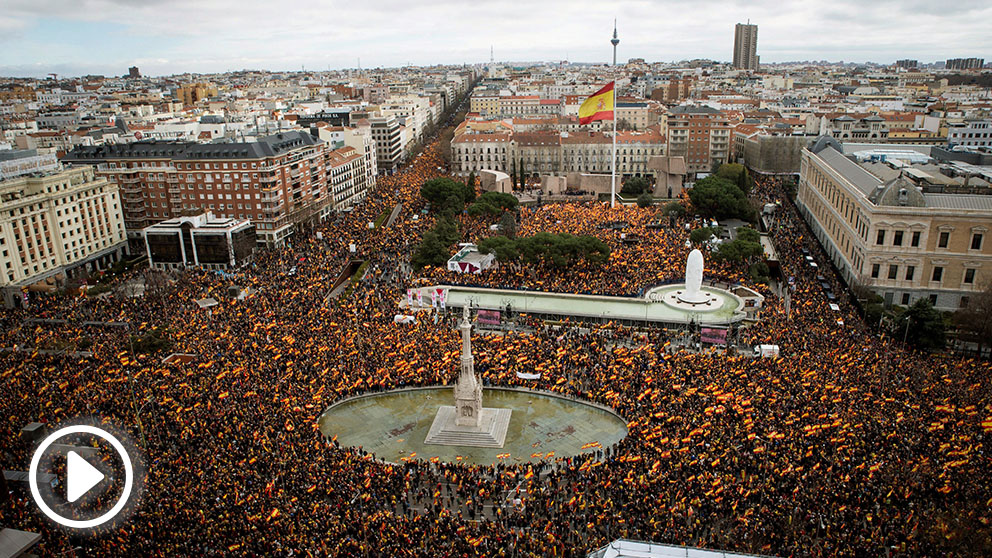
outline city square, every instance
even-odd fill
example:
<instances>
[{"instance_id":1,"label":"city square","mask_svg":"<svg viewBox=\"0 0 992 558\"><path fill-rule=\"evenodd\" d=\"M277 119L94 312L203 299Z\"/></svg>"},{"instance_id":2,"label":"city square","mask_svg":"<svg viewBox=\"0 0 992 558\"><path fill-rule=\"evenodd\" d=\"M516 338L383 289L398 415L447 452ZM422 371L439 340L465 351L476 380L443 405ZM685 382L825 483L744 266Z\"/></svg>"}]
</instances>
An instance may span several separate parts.
<instances>
[{"instance_id":1,"label":"city square","mask_svg":"<svg viewBox=\"0 0 992 558\"><path fill-rule=\"evenodd\" d=\"M735 156L728 108L682 104L665 107L669 129L636 123L651 96L635 101L630 79L620 101L618 71L645 78L638 61L616 64L617 30L613 30L613 64L591 69L581 94L562 83L561 106L574 96L575 116L535 124L547 103L497 93L511 81L530 82L531 72L495 63L437 70L439 84L407 98L413 78L389 88L356 73L345 93L299 94L317 105L254 127L253 135L122 141L17 157L28 170L0 181L0 188L87 189L77 212L97 225L61 238L105 238L81 266L45 264L7 284L0 336L0 523L12 547L41 556L558 556L662 556L636 545L730 556L982 556L992 553L992 392L987 339L960 316L992 294L982 283L990 260L984 224L991 223L988 165L943 159L939 146L875 154L832 132L758 136L792 145L791 155ZM137 462L136 499L125 515L90 533L74 532L51 521L33 502L25 474L45 433L83 419L119 432L121 450ZM386 108L390 93L413 105L432 97L445 106L394 159L391 134L416 118ZM725 141L694 160L695 146L676 156L671 131L704 121ZM732 75L758 75L750 23L738 25ZM191 84L173 93L179 105L206 107L226 88ZM10 225L27 254L48 254L51 242L30 224ZM65 469L98 453L94 443L67 439ZM354 119L337 122L330 98L340 94ZM582 100L605 94L591 122ZM515 115L488 118L511 96ZM41 478L58 494L62 467ZM107 467L84 488L123 475ZM10 193L3 208L36 198ZM793 157L787 173L768 167ZM120 203L116 219L97 212ZM555 69L533 70L538 82Z\"/></svg>"}]
</instances>

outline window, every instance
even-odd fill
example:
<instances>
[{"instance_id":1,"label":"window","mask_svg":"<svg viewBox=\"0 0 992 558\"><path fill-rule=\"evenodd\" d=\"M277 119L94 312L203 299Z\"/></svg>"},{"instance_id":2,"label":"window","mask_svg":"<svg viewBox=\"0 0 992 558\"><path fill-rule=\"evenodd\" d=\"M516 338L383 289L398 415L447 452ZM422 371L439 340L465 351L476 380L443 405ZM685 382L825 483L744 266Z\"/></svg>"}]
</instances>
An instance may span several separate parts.
<instances>
[{"instance_id":1,"label":"window","mask_svg":"<svg viewBox=\"0 0 992 558\"><path fill-rule=\"evenodd\" d=\"M933 294L929 295L929 301L932 306L936 306L937 302L937 296L936 294Z\"/></svg>"},{"instance_id":2,"label":"window","mask_svg":"<svg viewBox=\"0 0 992 558\"><path fill-rule=\"evenodd\" d=\"M915 273L915 266L907 266L905 276L905 280L909 281L913 280Z\"/></svg>"},{"instance_id":3,"label":"window","mask_svg":"<svg viewBox=\"0 0 992 558\"><path fill-rule=\"evenodd\" d=\"M949 238L949 232L940 232L939 236L938 245L939 248L945 248L948 246Z\"/></svg>"},{"instance_id":4,"label":"window","mask_svg":"<svg viewBox=\"0 0 992 558\"><path fill-rule=\"evenodd\" d=\"M965 308L967 307L970 300L968 296L962 296L960 299L959 307L961 308Z\"/></svg>"},{"instance_id":5,"label":"window","mask_svg":"<svg viewBox=\"0 0 992 558\"><path fill-rule=\"evenodd\" d=\"M885 231L880 229L877 233L876 244L880 245L884 244L885 235Z\"/></svg>"},{"instance_id":6,"label":"window","mask_svg":"<svg viewBox=\"0 0 992 558\"><path fill-rule=\"evenodd\" d=\"M918 231L914 231L912 235L911 244L912 247L917 247L920 245L921 233Z\"/></svg>"},{"instance_id":7,"label":"window","mask_svg":"<svg viewBox=\"0 0 992 558\"><path fill-rule=\"evenodd\" d=\"M903 231L895 231L894 234L893 241L893 245L896 246L902 246L903 242Z\"/></svg>"},{"instance_id":8,"label":"window","mask_svg":"<svg viewBox=\"0 0 992 558\"><path fill-rule=\"evenodd\" d=\"M971 250L981 250L982 247L983 235L982 233L973 233L971 243Z\"/></svg>"},{"instance_id":9,"label":"window","mask_svg":"<svg viewBox=\"0 0 992 558\"><path fill-rule=\"evenodd\" d=\"M910 294L908 293L903 293L902 298L901 304L904 305L909 305L910 299Z\"/></svg>"},{"instance_id":10,"label":"window","mask_svg":"<svg viewBox=\"0 0 992 558\"><path fill-rule=\"evenodd\" d=\"M969 268L965 270L964 278L963 282L966 284L973 284L975 277L975 268Z\"/></svg>"},{"instance_id":11,"label":"window","mask_svg":"<svg viewBox=\"0 0 992 558\"><path fill-rule=\"evenodd\" d=\"M933 268L932 275L932 281L941 281L942 279L943 267L938 266Z\"/></svg>"},{"instance_id":12,"label":"window","mask_svg":"<svg viewBox=\"0 0 992 558\"><path fill-rule=\"evenodd\" d=\"M872 264L871 275L872 278L877 278L879 277L880 269L880 264Z\"/></svg>"},{"instance_id":13,"label":"window","mask_svg":"<svg viewBox=\"0 0 992 558\"><path fill-rule=\"evenodd\" d=\"M893 280L897 279L898 265L889 265L888 270L888 279Z\"/></svg>"}]
</instances>

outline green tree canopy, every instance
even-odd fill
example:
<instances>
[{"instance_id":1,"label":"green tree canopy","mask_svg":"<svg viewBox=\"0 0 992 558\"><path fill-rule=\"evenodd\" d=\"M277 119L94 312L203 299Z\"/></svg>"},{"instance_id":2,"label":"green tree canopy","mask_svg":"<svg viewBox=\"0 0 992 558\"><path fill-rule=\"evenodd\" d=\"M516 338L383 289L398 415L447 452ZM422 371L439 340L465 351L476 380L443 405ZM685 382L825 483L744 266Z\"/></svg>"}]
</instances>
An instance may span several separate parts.
<instances>
[{"instance_id":1,"label":"green tree canopy","mask_svg":"<svg viewBox=\"0 0 992 558\"><path fill-rule=\"evenodd\" d=\"M446 245L442 243L437 234L432 231L425 233L422 241L412 256L411 263L415 269L420 270L427 266L443 266L449 258L449 251Z\"/></svg>"},{"instance_id":2,"label":"green tree canopy","mask_svg":"<svg viewBox=\"0 0 992 558\"><path fill-rule=\"evenodd\" d=\"M559 268L565 268L584 260L590 263L600 265L609 260L610 247L596 237L585 235L579 236L541 232L529 237L522 237L511 239L502 236L485 239L479 245L480 253L495 253L498 260L506 262L519 260L527 265L543 265Z\"/></svg>"},{"instance_id":3,"label":"green tree canopy","mask_svg":"<svg viewBox=\"0 0 992 558\"><path fill-rule=\"evenodd\" d=\"M763 250L759 242L747 239L751 235L746 234L742 237L739 233L736 239L730 242L726 242L722 244L713 255L715 259L724 261L735 262L750 261L763 256Z\"/></svg>"},{"instance_id":4,"label":"green tree canopy","mask_svg":"<svg viewBox=\"0 0 992 558\"><path fill-rule=\"evenodd\" d=\"M716 176L727 180L738 186L739 189L746 194L750 192L752 184L751 178L746 168L742 164L736 163L723 164L717 169Z\"/></svg>"},{"instance_id":5,"label":"green tree canopy","mask_svg":"<svg viewBox=\"0 0 992 558\"><path fill-rule=\"evenodd\" d=\"M653 196L649 192L645 192L640 194L637 198L637 205L642 208L646 208L651 206L654 202Z\"/></svg>"},{"instance_id":6,"label":"green tree canopy","mask_svg":"<svg viewBox=\"0 0 992 558\"><path fill-rule=\"evenodd\" d=\"M744 193L733 183L718 176L709 176L696 182L693 188L689 190L689 197L697 213L707 218L724 219L737 218L749 221L753 219L753 211Z\"/></svg>"},{"instance_id":7,"label":"green tree canopy","mask_svg":"<svg viewBox=\"0 0 992 558\"><path fill-rule=\"evenodd\" d=\"M475 189L465 184L448 178L437 178L425 182L421 188L421 196L432 204L432 206L443 212L448 211L459 212L463 210L466 203L474 202L475 196Z\"/></svg>"},{"instance_id":8,"label":"green tree canopy","mask_svg":"<svg viewBox=\"0 0 992 558\"><path fill-rule=\"evenodd\" d=\"M690 240L692 243L697 245L707 241L714 235L714 229L710 227L701 227L690 231Z\"/></svg>"},{"instance_id":9,"label":"green tree canopy","mask_svg":"<svg viewBox=\"0 0 992 558\"><path fill-rule=\"evenodd\" d=\"M515 210L519 203L516 197L512 195L498 192L485 192L477 198L475 202L468 208L468 213L473 216L488 215L498 215L506 211Z\"/></svg>"},{"instance_id":10,"label":"green tree canopy","mask_svg":"<svg viewBox=\"0 0 992 558\"><path fill-rule=\"evenodd\" d=\"M621 194L628 196L637 196L649 190L649 184L648 180L642 177L631 177L622 185Z\"/></svg>"},{"instance_id":11,"label":"green tree canopy","mask_svg":"<svg viewBox=\"0 0 992 558\"><path fill-rule=\"evenodd\" d=\"M681 202L675 201L670 201L664 205L663 210L663 214L671 216L682 217L686 215L687 211L685 207Z\"/></svg>"}]
</instances>

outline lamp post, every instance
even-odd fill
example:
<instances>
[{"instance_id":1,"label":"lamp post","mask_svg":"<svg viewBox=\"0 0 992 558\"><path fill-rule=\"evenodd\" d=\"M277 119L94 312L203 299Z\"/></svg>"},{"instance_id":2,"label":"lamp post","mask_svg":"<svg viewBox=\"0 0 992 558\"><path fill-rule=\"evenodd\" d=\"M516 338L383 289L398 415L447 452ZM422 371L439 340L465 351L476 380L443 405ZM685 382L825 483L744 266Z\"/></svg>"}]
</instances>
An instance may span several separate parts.
<instances>
[{"instance_id":1,"label":"lamp post","mask_svg":"<svg viewBox=\"0 0 992 558\"><path fill-rule=\"evenodd\" d=\"M141 438L143 448L147 450L147 443L144 430L140 418L140 414L136 404L134 388L134 379L131 367L135 361L135 355L133 345L133 336L131 333L131 323L129 320L127 327L131 358L128 367L128 376L130 392L131 405Z\"/></svg>"}]
</instances>

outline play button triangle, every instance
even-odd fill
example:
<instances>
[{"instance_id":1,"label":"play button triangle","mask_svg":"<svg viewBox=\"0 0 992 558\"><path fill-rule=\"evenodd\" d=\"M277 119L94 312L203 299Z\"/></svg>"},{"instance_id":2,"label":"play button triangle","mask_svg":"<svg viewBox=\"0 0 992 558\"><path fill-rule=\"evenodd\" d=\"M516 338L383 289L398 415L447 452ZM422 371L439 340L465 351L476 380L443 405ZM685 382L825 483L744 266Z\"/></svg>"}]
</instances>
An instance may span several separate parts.
<instances>
[{"instance_id":1,"label":"play button triangle","mask_svg":"<svg viewBox=\"0 0 992 558\"><path fill-rule=\"evenodd\" d=\"M70 451L67 456L66 493L68 502L73 503L95 486L105 479L105 475L96 468L91 465L76 452Z\"/></svg>"}]
</instances>

